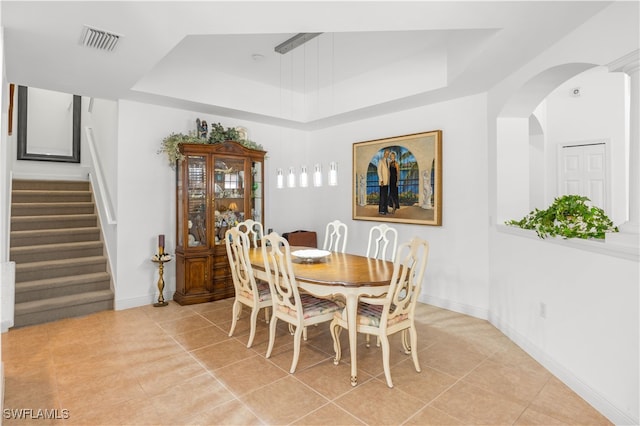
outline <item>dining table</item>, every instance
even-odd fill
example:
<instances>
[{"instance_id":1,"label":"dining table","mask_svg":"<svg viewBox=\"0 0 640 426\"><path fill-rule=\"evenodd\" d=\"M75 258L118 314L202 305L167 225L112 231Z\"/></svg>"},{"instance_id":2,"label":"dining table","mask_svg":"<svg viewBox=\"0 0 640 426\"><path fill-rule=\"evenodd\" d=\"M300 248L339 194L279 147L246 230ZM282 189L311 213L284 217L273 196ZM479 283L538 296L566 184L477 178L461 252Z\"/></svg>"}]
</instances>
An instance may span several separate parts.
<instances>
[{"instance_id":1,"label":"dining table","mask_svg":"<svg viewBox=\"0 0 640 426\"><path fill-rule=\"evenodd\" d=\"M393 262L353 254L336 252L332 251L320 258L312 260L297 258L292 255L292 261L293 271L299 288L315 296L328 298L339 297L344 298L348 327L348 337L350 350L351 370L351 386L357 386L357 317L358 301L360 296L380 296L387 293L393 273ZM268 281L261 248L250 248L249 253L250 262L256 278ZM291 246L291 252L294 253L298 250L311 248Z\"/></svg>"}]
</instances>

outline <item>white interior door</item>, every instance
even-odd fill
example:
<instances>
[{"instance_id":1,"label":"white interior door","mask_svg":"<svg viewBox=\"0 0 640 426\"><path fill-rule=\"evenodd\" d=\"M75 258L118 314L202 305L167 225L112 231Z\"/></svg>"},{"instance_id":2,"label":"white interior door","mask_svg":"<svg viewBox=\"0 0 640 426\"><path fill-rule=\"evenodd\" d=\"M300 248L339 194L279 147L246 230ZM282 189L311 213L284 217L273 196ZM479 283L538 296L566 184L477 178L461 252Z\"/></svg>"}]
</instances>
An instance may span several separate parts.
<instances>
[{"instance_id":1,"label":"white interior door","mask_svg":"<svg viewBox=\"0 0 640 426\"><path fill-rule=\"evenodd\" d=\"M606 147L605 143L592 143L594 144L570 145L562 146L560 150L559 173L559 195L564 195L573 194L586 196L591 200L592 204L606 210L608 207L607 203L608 199L607 189L606 166Z\"/></svg>"}]
</instances>

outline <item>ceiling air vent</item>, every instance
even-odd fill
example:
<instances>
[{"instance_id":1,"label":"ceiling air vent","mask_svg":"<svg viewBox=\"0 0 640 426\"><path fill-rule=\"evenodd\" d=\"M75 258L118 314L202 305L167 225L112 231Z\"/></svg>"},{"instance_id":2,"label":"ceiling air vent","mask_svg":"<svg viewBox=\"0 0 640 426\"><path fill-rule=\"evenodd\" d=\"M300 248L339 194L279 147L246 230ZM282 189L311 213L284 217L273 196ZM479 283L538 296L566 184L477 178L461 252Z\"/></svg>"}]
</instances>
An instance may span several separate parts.
<instances>
[{"instance_id":1,"label":"ceiling air vent","mask_svg":"<svg viewBox=\"0 0 640 426\"><path fill-rule=\"evenodd\" d=\"M102 30L85 26L82 33L81 44L87 47L94 48L100 50L113 51L117 46L121 36L119 35Z\"/></svg>"}]
</instances>

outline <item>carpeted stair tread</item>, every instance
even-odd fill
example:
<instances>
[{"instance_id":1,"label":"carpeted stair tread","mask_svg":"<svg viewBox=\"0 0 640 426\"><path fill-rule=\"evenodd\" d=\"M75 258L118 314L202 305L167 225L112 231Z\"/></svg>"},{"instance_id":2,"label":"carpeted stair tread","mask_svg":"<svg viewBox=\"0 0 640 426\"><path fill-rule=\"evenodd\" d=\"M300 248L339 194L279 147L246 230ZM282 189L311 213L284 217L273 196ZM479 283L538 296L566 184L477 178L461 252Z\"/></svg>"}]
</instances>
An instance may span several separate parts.
<instances>
[{"instance_id":1,"label":"carpeted stair tread","mask_svg":"<svg viewBox=\"0 0 640 426\"><path fill-rule=\"evenodd\" d=\"M83 274L72 276L67 276L17 283L15 293L15 303L21 303L35 301L87 292L107 290L111 289L110 275L107 272L98 273Z\"/></svg>"},{"instance_id":2,"label":"carpeted stair tread","mask_svg":"<svg viewBox=\"0 0 640 426\"><path fill-rule=\"evenodd\" d=\"M16 193L23 194L32 194L30 195L40 194L46 196L51 195L58 196L62 194L90 194L90 190L86 189L78 190L63 189L59 190L52 190L46 189L48 190L38 189L22 189L18 190L14 189L12 190Z\"/></svg>"},{"instance_id":3,"label":"carpeted stair tread","mask_svg":"<svg viewBox=\"0 0 640 426\"><path fill-rule=\"evenodd\" d=\"M81 274L70 276L64 276L16 283L15 294L15 303L22 303L53 298L81 293L111 289L110 275L106 272L97 272L95 273Z\"/></svg>"},{"instance_id":4,"label":"carpeted stair tread","mask_svg":"<svg viewBox=\"0 0 640 426\"><path fill-rule=\"evenodd\" d=\"M79 284L90 282L97 282L110 279L110 275L106 272L99 272L95 273L71 276L28 281L16 283L16 294L31 291L42 288L46 288L55 285L69 286Z\"/></svg>"},{"instance_id":5,"label":"carpeted stair tread","mask_svg":"<svg viewBox=\"0 0 640 426\"><path fill-rule=\"evenodd\" d=\"M91 256L86 258L70 259L54 260L24 263L16 263L15 270L15 275L16 283L41 279L100 272L106 271L107 261L105 256Z\"/></svg>"},{"instance_id":6,"label":"carpeted stair tread","mask_svg":"<svg viewBox=\"0 0 640 426\"><path fill-rule=\"evenodd\" d=\"M85 213L81 214L75 214L53 215L34 215L14 217L11 221L20 222L35 222L57 220L74 220L88 218L93 218L98 216L94 213Z\"/></svg>"},{"instance_id":7,"label":"carpeted stair tread","mask_svg":"<svg viewBox=\"0 0 640 426\"><path fill-rule=\"evenodd\" d=\"M59 243L43 245L38 245L18 247L14 248L12 251L19 253L19 252L38 251L47 250L45 251L56 250L61 250L71 248L81 247L85 248L96 247L101 247L102 245L101 241L81 241L77 242L71 242Z\"/></svg>"},{"instance_id":8,"label":"carpeted stair tread","mask_svg":"<svg viewBox=\"0 0 640 426\"><path fill-rule=\"evenodd\" d=\"M75 305L87 304L99 301L113 300L113 294L111 290L99 290L101 291L96 291L70 295L47 299L20 303L16 303L15 310L16 316L27 314L44 310L49 310L68 307Z\"/></svg>"},{"instance_id":9,"label":"carpeted stair tread","mask_svg":"<svg viewBox=\"0 0 640 426\"><path fill-rule=\"evenodd\" d=\"M70 299L63 301L65 306L53 307L49 308L45 306L36 307L33 312L29 312L25 313L18 310L18 305L16 306L15 327L22 327L41 324L66 318L79 317L106 310L113 310L113 295L103 298L86 303L77 304L76 301Z\"/></svg>"},{"instance_id":10,"label":"carpeted stair tread","mask_svg":"<svg viewBox=\"0 0 640 426\"><path fill-rule=\"evenodd\" d=\"M94 240L99 239L100 233L99 227L93 227L69 228L47 229L32 229L19 231L11 230L11 248L33 245L41 245L54 244L68 242Z\"/></svg>"},{"instance_id":11,"label":"carpeted stair tread","mask_svg":"<svg viewBox=\"0 0 640 426\"><path fill-rule=\"evenodd\" d=\"M12 203L24 203L49 202L53 203L62 202L87 202L91 201L92 196L90 191L56 191L12 190Z\"/></svg>"},{"instance_id":12,"label":"carpeted stair tread","mask_svg":"<svg viewBox=\"0 0 640 426\"><path fill-rule=\"evenodd\" d=\"M46 190L50 191L61 190L83 190L87 191L90 190L89 180L42 180L20 179L12 179L12 190Z\"/></svg>"},{"instance_id":13,"label":"carpeted stair tread","mask_svg":"<svg viewBox=\"0 0 640 426\"><path fill-rule=\"evenodd\" d=\"M13 217L30 216L54 215L69 214L89 214L94 213L94 204L91 202L43 202L21 203L12 203L11 208Z\"/></svg>"},{"instance_id":14,"label":"carpeted stair tread","mask_svg":"<svg viewBox=\"0 0 640 426\"><path fill-rule=\"evenodd\" d=\"M93 227L97 225L97 216L94 212L93 214L56 215L26 216L11 217L11 229L13 230L20 231L34 229L54 229L78 227Z\"/></svg>"},{"instance_id":15,"label":"carpeted stair tread","mask_svg":"<svg viewBox=\"0 0 640 426\"><path fill-rule=\"evenodd\" d=\"M51 269L68 267L71 264L78 263L87 264L105 262L105 256L92 256L88 257L79 259L64 259L32 262L16 264L16 272L17 274L20 270L37 268L35 269Z\"/></svg>"},{"instance_id":16,"label":"carpeted stair tread","mask_svg":"<svg viewBox=\"0 0 640 426\"><path fill-rule=\"evenodd\" d=\"M95 256L103 254L103 245L101 241L81 241L79 242L70 242L53 244L17 247L12 248L10 255L10 260L20 263L29 263L38 260L49 260Z\"/></svg>"}]
</instances>

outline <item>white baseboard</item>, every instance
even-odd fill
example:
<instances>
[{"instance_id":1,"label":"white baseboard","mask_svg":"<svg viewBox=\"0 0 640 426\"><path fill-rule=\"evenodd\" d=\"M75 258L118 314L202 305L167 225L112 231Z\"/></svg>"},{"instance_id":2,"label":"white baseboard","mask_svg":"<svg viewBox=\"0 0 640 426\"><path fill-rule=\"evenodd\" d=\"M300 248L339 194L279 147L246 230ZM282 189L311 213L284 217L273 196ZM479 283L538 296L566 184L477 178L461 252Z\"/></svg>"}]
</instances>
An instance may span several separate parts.
<instances>
[{"instance_id":1,"label":"white baseboard","mask_svg":"<svg viewBox=\"0 0 640 426\"><path fill-rule=\"evenodd\" d=\"M640 419L634 418L629 414L622 411L605 398L598 392L581 381L581 380L525 337L512 328L500 318L490 314L489 322L497 328L510 339L561 381L612 422L617 425L636 425L640 424Z\"/></svg>"},{"instance_id":2,"label":"white baseboard","mask_svg":"<svg viewBox=\"0 0 640 426\"><path fill-rule=\"evenodd\" d=\"M436 297L422 294L418 299L421 302L452 311L471 316L477 318L485 320L489 319L489 310L475 306Z\"/></svg>"},{"instance_id":3,"label":"white baseboard","mask_svg":"<svg viewBox=\"0 0 640 426\"><path fill-rule=\"evenodd\" d=\"M118 299L114 301L114 310L118 311L127 309L134 308L146 305L151 305L157 302L157 294L149 294L145 296L141 296L133 298L125 299ZM165 291L165 300L168 301L172 300L172 296L167 296L168 291ZM173 292L170 293L173 294Z\"/></svg>"}]
</instances>

